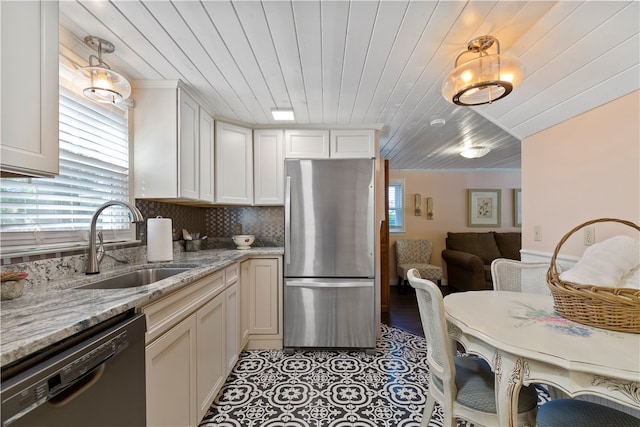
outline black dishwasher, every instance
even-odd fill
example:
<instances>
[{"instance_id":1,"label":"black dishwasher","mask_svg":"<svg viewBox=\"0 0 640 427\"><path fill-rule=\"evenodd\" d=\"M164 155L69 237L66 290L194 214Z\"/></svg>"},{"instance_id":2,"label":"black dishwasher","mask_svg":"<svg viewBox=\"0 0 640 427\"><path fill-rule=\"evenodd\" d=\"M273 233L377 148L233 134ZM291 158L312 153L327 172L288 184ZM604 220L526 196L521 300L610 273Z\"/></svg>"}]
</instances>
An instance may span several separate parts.
<instances>
[{"instance_id":1,"label":"black dishwasher","mask_svg":"<svg viewBox=\"0 0 640 427\"><path fill-rule=\"evenodd\" d=\"M144 337L146 326L144 315L129 312L99 324L45 350L2 369L1 388L1 412L2 426L48 426L83 427L146 426L145 387L145 358Z\"/></svg>"}]
</instances>

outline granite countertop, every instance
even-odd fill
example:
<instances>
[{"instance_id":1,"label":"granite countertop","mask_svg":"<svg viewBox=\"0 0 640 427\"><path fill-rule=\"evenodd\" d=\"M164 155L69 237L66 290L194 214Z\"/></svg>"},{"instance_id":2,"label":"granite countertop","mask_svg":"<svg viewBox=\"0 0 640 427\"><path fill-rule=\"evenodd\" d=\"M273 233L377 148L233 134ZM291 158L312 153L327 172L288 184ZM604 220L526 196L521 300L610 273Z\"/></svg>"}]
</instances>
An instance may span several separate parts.
<instances>
[{"instance_id":1,"label":"granite countertop","mask_svg":"<svg viewBox=\"0 0 640 427\"><path fill-rule=\"evenodd\" d=\"M21 298L0 302L0 338L1 366L3 367L132 308L143 306L192 282L236 262L258 255L283 255L283 247L263 247L246 250L236 250L218 249L195 252L184 252L177 256L170 262L133 264L106 271L96 275L78 275L67 279L49 283L44 291L26 292ZM165 267L191 267L188 271L145 286L123 289L73 289L78 286L145 267Z\"/></svg>"}]
</instances>

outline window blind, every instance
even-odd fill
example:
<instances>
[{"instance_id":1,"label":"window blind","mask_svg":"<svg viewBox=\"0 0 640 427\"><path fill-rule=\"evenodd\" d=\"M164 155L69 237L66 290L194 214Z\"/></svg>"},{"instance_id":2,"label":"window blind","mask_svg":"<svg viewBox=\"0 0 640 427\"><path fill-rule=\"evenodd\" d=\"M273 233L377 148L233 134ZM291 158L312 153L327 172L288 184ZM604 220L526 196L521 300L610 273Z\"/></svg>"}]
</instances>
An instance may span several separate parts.
<instances>
[{"instance_id":1,"label":"window blind","mask_svg":"<svg viewBox=\"0 0 640 427\"><path fill-rule=\"evenodd\" d=\"M99 206L110 200L129 201L129 163L128 112L108 104L98 104L71 91L72 70L61 63L59 106L59 142L60 174L54 178L2 178L0 198L0 230L3 248L10 247L38 248L54 244L79 245L88 243L88 233L92 216ZM103 230L105 240L126 240L134 238L128 210L120 207L109 207L98 217L98 229Z\"/></svg>"},{"instance_id":2,"label":"window blind","mask_svg":"<svg viewBox=\"0 0 640 427\"><path fill-rule=\"evenodd\" d=\"M395 181L391 180L388 187L389 209L389 232L404 232L403 213L403 181Z\"/></svg>"}]
</instances>

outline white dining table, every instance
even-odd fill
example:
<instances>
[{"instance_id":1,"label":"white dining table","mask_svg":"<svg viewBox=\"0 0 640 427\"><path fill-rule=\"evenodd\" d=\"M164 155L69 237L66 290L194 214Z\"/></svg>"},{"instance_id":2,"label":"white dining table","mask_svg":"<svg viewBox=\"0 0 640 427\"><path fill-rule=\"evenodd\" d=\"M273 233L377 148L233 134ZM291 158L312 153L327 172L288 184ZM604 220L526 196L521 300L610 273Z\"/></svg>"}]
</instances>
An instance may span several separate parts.
<instances>
[{"instance_id":1,"label":"white dining table","mask_svg":"<svg viewBox=\"0 0 640 427\"><path fill-rule=\"evenodd\" d=\"M443 298L450 337L463 345L468 353L479 355L488 361L494 371L496 380L496 402L500 426L516 427L518 393L522 385L542 383L554 386L572 397L587 394L598 396L632 408L640 409L640 334L625 333L587 326L569 320L554 312L553 297L545 295L490 290L453 293Z\"/></svg>"}]
</instances>

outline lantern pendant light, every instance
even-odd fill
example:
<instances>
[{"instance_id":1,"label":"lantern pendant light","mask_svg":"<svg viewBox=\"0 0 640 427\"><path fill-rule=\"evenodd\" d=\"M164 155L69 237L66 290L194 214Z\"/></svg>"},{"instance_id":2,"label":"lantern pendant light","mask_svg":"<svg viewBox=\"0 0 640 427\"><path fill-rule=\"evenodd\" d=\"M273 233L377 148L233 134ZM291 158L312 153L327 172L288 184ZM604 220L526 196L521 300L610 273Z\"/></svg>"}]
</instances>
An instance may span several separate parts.
<instances>
[{"instance_id":1,"label":"lantern pendant light","mask_svg":"<svg viewBox=\"0 0 640 427\"><path fill-rule=\"evenodd\" d=\"M454 70L449 73L442 83L442 94L447 101L462 106L473 106L491 103L506 96L521 83L524 77L524 68L520 60L500 53L499 41L494 36L482 36L469 41L466 51L460 53L456 59ZM476 54L479 56L462 62L461 58L468 54ZM497 54L490 54L486 52L495 45L497 49Z\"/></svg>"},{"instance_id":2,"label":"lantern pendant light","mask_svg":"<svg viewBox=\"0 0 640 427\"><path fill-rule=\"evenodd\" d=\"M101 38L93 36L88 36L84 38L84 43L98 52L98 56L90 55L89 60L89 66L78 69L72 85L79 91L83 93L86 97L98 102L115 104L125 100L131 95L131 86L127 79L120 74L112 70L102 59L102 55L111 53L115 51L114 45L110 42Z\"/></svg>"}]
</instances>

